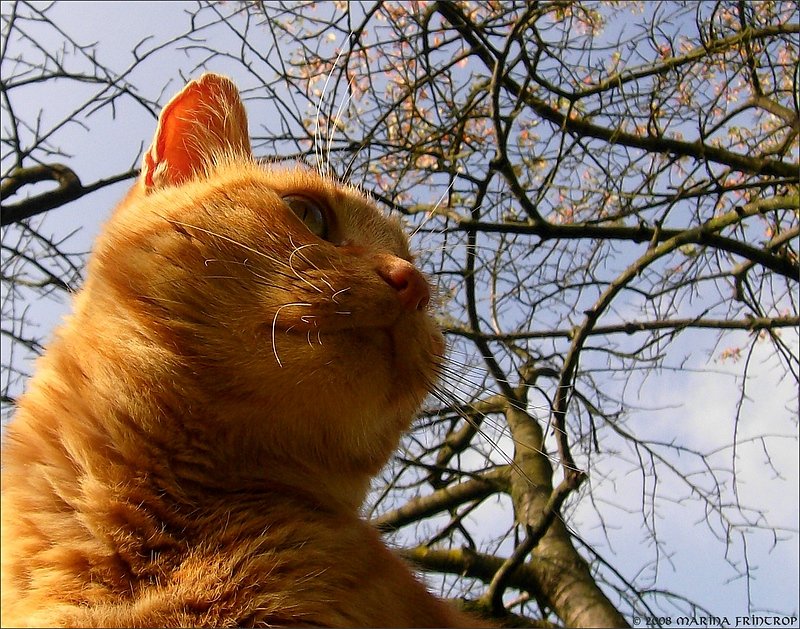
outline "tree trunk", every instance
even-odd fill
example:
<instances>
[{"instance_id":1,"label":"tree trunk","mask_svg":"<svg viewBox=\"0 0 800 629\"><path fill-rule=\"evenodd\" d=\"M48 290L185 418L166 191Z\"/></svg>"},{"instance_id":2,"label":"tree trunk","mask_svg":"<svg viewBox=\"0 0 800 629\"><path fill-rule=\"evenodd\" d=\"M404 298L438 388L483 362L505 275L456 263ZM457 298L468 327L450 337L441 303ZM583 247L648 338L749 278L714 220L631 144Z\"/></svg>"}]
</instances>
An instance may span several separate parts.
<instances>
[{"instance_id":1,"label":"tree trunk","mask_svg":"<svg viewBox=\"0 0 800 629\"><path fill-rule=\"evenodd\" d=\"M551 524L531 552L531 559L527 565L535 575L543 598L568 627L629 627L628 623L600 589L592 577L587 562L577 553L559 513L555 513ZM510 402L505 414L515 443L514 467L511 471L511 491L517 522L535 527L545 516L553 490L553 467L545 454L542 428L536 420Z\"/></svg>"}]
</instances>

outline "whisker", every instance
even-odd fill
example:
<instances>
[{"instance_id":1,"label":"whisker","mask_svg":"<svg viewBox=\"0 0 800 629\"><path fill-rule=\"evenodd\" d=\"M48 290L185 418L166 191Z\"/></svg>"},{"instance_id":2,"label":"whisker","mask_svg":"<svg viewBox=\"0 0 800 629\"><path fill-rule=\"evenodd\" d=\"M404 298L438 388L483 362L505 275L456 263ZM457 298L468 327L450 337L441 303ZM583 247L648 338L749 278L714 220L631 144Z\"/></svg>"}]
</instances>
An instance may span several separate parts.
<instances>
[{"instance_id":1,"label":"whisker","mask_svg":"<svg viewBox=\"0 0 800 629\"><path fill-rule=\"evenodd\" d=\"M334 303L339 303L337 299L338 296L343 293L347 291L351 290L351 287L346 287L346 288L338 290L332 294L331 299Z\"/></svg>"},{"instance_id":2,"label":"whisker","mask_svg":"<svg viewBox=\"0 0 800 629\"><path fill-rule=\"evenodd\" d=\"M266 259L274 263L282 264L286 265L286 262L250 247L236 240L222 234L194 225L173 219L165 218L169 223L196 230L223 240ZM232 263L235 261L222 261ZM212 261L216 259L210 259L206 261Z\"/></svg>"},{"instance_id":3,"label":"whisker","mask_svg":"<svg viewBox=\"0 0 800 629\"><path fill-rule=\"evenodd\" d=\"M306 302L292 302L294 303L284 304L278 308L275 313L272 324L272 344L273 352L280 368L284 367L278 355L276 344L276 326L278 317L281 311L285 308L293 306L300 306L309 307L313 304Z\"/></svg>"},{"instance_id":4,"label":"whisker","mask_svg":"<svg viewBox=\"0 0 800 629\"><path fill-rule=\"evenodd\" d=\"M425 217L421 223L417 226L411 234L409 238L414 238L421 228L435 215L436 211L441 204L444 200L446 196L448 196L455 182L455 178L453 178L437 202L432 209L427 212Z\"/></svg>"},{"instance_id":5,"label":"whisker","mask_svg":"<svg viewBox=\"0 0 800 629\"><path fill-rule=\"evenodd\" d=\"M336 292L334 288L324 276L324 272L311 260L301 253L301 250L307 248L317 246L316 243L310 243L299 246L295 245L290 234L289 237L290 244L294 247L294 250L290 256L289 261L290 266L295 273L297 273L292 266L291 263L293 256L296 255L306 262L310 266L316 270L321 274L319 279L335 294ZM322 293L322 290L314 287L318 292Z\"/></svg>"},{"instance_id":6,"label":"whisker","mask_svg":"<svg viewBox=\"0 0 800 629\"><path fill-rule=\"evenodd\" d=\"M330 156L333 139L333 137L341 119L341 115L343 112L343 108L347 106L352 98L352 84L355 79L354 75L348 83L346 97L340 104L337 110L337 113L333 123L329 129L326 160L329 168L331 163Z\"/></svg>"},{"instance_id":7,"label":"whisker","mask_svg":"<svg viewBox=\"0 0 800 629\"><path fill-rule=\"evenodd\" d=\"M479 426L484 423L498 431L501 437L509 437L515 445L545 456L555 465L560 465L559 459L543 450L515 439L508 425L502 421L493 419L493 413L485 413L477 410L471 402L460 403L450 391L437 384L435 388L436 395L432 396L447 406L449 399L451 404L445 411L446 415L457 415L472 425L495 449L499 449L499 445L486 434ZM458 392L466 394L474 394L478 392L494 394L491 389L487 389L485 381L473 381L467 375L468 369L460 370L450 362L437 365L437 371L443 381L447 382L448 386ZM548 423L543 432L546 436L549 430L552 408L552 404L533 405L527 402L521 410L527 413L531 410L537 410L546 411L548 415ZM473 414L481 417L480 421L474 421ZM514 404L513 400L507 402Z\"/></svg>"},{"instance_id":8,"label":"whisker","mask_svg":"<svg viewBox=\"0 0 800 629\"><path fill-rule=\"evenodd\" d=\"M343 177L346 179L350 179L352 176L352 171L356 160L360 155L363 150L370 144L366 141L362 141L357 151L353 155L346 167L344 173ZM366 177L367 172L365 168L364 175L362 178L361 185L363 187Z\"/></svg>"},{"instance_id":9,"label":"whisker","mask_svg":"<svg viewBox=\"0 0 800 629\"><path fill-rule=\"evenodd\" d=\"M529 483L533 485L533 482L510 456L504 452L497 442L490 437L484 430L482 430L479 423L474 421L467 413L459 410L458 414L473 427L476 431L486 442L490 444L493 450L498 453L505 462ZM432 394L443 403L447 403L447 399L450 395L447 391L435 387Z\"/></svg>"},{"instance_id":10,"label":"whisker","mask_svg":"<svg viewBox=\"0 0 800 629\"><path fill-rule=\"evenodd\" d=\"M289 256L288 263L289 267L297 278L298 279L306 284L319 293L324 292L320 288L314 285L314 284L304 277L294 268L293 263L294 256L299 254L300 250L301 249L308 246L313 246L311 245L304 245L300 247L296 247ZM304 256L300 255L300 257L307 261L307 260ZM290 237L290 243L291 241L291 235Z\"/></svg>"},{"instance_id":11,"label":"whisker","mask_svg":"<svg viewBox=\"0 0 800 629\"><path fill-rule=\"evenodd\" d=\"M501 437L509 438L515 446L544 456L556 467L560 465L559 458L514 437L508 425L492 420L488 414L477 412L482 418L480 422L474 420L469 413L459 406L454 408L455 413L473 427L476 431L498 454L530 483L533 481L514 463L512 458L504 452L497 441L493 439L481 428L481 424L486 423L499 431ZM448 392L439 389L438 392L448 398ZM442 402L446 404L446 399L442 399L439 395L433 395Z\"/></svg>"},{"instance_id":12,"label":"whisker","mask_svg":"<svg viewBox=\"0 0 800 629\"><path fill-rule=\"evenodd\" d=\"M319 123L321 114L322 104L325 98L327 92L328 86L334 72L338 66L339 61L344 51L344 47L342 47L339 52L333 64L324 84L317 106L314 135L314 149L317 160L317 167L320 175L327 175L326 171L324 167L323 156L324 155L320 140L321 140L320 127ZM348 37L352 37L352 30Z\"/></svg>"}]
</instances>

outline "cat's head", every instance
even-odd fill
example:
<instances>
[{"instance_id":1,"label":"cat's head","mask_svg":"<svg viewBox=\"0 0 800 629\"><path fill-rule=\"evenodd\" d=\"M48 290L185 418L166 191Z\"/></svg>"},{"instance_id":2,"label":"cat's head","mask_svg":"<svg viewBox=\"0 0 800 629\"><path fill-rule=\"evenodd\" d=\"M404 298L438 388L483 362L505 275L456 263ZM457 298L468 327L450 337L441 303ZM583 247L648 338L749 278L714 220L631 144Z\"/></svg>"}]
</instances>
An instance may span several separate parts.
<instances>
[{"instance_id":1,"label":"cat's head","mask_svg":"<svg viewBox=\"0 0 800 629\"><path fill-rule=\"evenodd\" d=\"M443 351L442 338L428 314L429 285L413 264L406 237L397 221L387 218L357 189L339 184L305 167L282 168L261 164L252 157L245 113L236 88L227 78L207 74L189 84L164 108L138 183L116 211L97 244L90 268L86 299L79 300L79 309L116 308L128 322L122 324L130 338L132 363L151 370L166 414L179 412L181 424L169 429L193 432L196 440L215 439L223 457L239 456L231 465L261 465L272 456L298 457L337 469L374 472L384 463L435 380Z\"/></svg>"}]
</instances>

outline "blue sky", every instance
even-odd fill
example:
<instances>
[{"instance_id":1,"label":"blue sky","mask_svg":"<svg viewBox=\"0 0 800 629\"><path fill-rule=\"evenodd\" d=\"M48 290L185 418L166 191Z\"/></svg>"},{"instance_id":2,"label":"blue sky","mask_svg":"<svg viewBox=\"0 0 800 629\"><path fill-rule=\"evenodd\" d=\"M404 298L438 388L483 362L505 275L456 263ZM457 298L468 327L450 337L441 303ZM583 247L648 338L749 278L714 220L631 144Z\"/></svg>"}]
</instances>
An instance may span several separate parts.
<instances>
[{"instance_id":1,"label":"blue sky","mask_svg":"<svg viewBox=\"0 0 800 629\"><path fill-rule=\"evenodd\" d=\"M638 428L666 441L678 435L686 442L713 448L732 442L735 428L741 445L735 463L741 501L764 510L771 524L784 530L785 540L774 546L767 534L754 532L747 537L748 562L758 566L752 584L738 578L728 562L743 562L742 544L735 539L727 558L724 545L714 539L705 523L707 516L696 504L686 506L686 489L669 478L660 479L659 494L663 499L654 518L666 547L675 554L661 563L654 587L672 589L707 603L714 614L731 616L748 614L748 595L754 608L798 614L798 491L797 394L791 381L776 378L775 358L767 343L756 348L754 378L746 383L747 396L737 427L731 421L741 383L737 378L741 365L718 361L718 352L695 351L684 370L645 381L638 395L643 407L664 409L647 413L647 423L637 423ZM167 2L72 2L57 5L52 15L63 29L80 42L96 41L99 60L116 70L130 65L132 47L149 35L158 43L188 28L184 10L193 6ZM630 504L630 496L641 492L641 479L636 476L633 452L610 452L598 458L592 471L592 490L598 502L607 501L606 523L615 523L605 532L585 495L575 508L574 518L584 539L599 543L629 579L654 550L644 545L643 526L637 504ZM132 101L120 101L114 118L107 107L90 117L90 131L77 126L63 130L58 143L75 157L70 162L87 183L127 169L154 132L155 119ZM80 223L83 229L70 240L71 250L86 252L113 205L120 199L129 185L123 182L52 212L40 219L46 231L64 235ZM145 96L162 103L184 83L181 75L189 77L199 57L174 49L163 52L134 72L130 81L140 86ZM36 111L45 102L43 123L47 123L85 96L65 91L55 96L34 88L15 104L19 111ZM68 303L45 302L35 305L34 319L47 331L68 311ZM231 74L243 87L256 87L240 67L216 64L214 70ZM266 114L255 100L248 108L254 133ZM212 34L214 46L234 49L237 43L219 29ZM719 452L719 466L734 467L730 449ZM498 518L484 509L479 514L488 530ZM767 434L776 435L765 442L748 440L749 436ZM767 448L780 478L767 463L763 448ZM170 88L163 96L160 89L171 80ZM614 505L626 505L632 514ZM688 354L691 337L685 339ZM413 243L423 249L425 242ZM685 464L692 469L688 455Z\"/></svg>"}]
</instances>

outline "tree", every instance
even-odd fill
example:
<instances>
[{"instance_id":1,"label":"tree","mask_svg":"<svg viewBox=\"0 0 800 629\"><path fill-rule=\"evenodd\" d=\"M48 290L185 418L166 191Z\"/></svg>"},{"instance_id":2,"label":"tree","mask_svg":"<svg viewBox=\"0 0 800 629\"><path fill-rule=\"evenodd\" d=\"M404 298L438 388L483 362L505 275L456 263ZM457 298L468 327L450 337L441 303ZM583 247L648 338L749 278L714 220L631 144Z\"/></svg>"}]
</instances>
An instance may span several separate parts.
<instances>
[{"instance_id":1,"label":"tree","mask_svg":"<svg viewBox=\"0 0 800 629\"><path fill-rule=\"evenodd\" d=\"M410 559L447 593L465 597L499 615L509 610L532 621L579 626L623 625L632 616L720 615L709 601L661 584L660 569L672 560L667 531L676 518L701 513L703 528L749 591L755 571L747 541L763 536L796 544L796 533L743 498L743 460L758 455L779 474L796 477L796 468L783 468L773 454L789 438L796 450L796 396L784 399L785 415L744 430L749 382L759 373L755 358L769 347L774 381L800 382L798 351L798 138L800 119L796 88L798 7L792 2L638 3L553 2L271 3L187 5L186 29L136 46L130 66L118 72L100 62L93 47L74 42L52 16L58 6L3 5L3 332L14 351L40 349L42 340L28 336L25 304L41 294L68 289L79 281L80 258L65 252L66 243L37 229L36 216L136 174L133 166L84 185L55 138L69 124L89 124L89 115L125 104L153 116L169 90L147 96L135 77L170 51L183 51L187 75L214 68L235 76L263 113L251 123L256 151L264 156L303 160L361 185L389 210L403 213L422 242L421 263L437 282L442 324L450 340L451 364L402 451L383 473L369 513ZM703 444L652 421L685 413L644 400L654 381L668 383L709 360L738 374L729 385L735 404L717 440ZM60 90L65 81L95 89L55 124L15 107L15 94L33 83ZM612 543L614 526L641 526L635 569ZM11 402L20 385L20 363L4 352L4 402ZM57 54L43 42L42 28L59 33L64 46ZM56 191L32 187L42 180L58 182ZM746 613L760 608L748 599ZM613 495L616 483L629 491Z\"/></svg>"}]
</instances>

